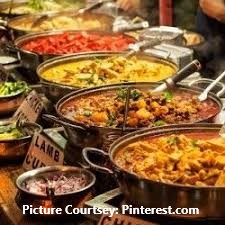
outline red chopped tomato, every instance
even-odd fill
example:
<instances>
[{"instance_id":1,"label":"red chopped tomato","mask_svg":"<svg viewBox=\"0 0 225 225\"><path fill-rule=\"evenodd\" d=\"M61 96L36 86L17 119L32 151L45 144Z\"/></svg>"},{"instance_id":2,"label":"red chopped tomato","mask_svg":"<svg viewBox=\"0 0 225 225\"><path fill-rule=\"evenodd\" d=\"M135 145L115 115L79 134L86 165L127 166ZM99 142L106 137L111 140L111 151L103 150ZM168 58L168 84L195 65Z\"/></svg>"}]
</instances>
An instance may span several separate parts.
<instances>
[{"instance_id":1,"label":"red chopped tomato","mask_svg":"<svg viewBox=\"0 0 225 225\"><path fill-rule=\"evenodd\" d=\"M105 35L85 33L70 33L66 32L58 35L54 35L37 38L33 40L26 42L22 47L22 49L40 54L49 54L58 55L75 53L91 51L122 51L127 49L129 44L134 43L135 40L132 38L121 34L112 36L110 35Z\"/></svg>"}]
</instances>

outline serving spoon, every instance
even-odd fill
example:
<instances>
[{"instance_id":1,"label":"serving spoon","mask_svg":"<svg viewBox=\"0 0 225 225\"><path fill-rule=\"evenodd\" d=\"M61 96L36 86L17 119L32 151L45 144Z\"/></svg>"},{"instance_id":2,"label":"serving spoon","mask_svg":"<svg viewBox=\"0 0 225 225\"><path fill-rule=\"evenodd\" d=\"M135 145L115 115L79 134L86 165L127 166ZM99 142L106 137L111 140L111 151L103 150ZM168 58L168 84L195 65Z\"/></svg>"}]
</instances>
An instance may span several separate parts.
<instances>
[{"instance_id":1,"label":"serving spoon","mask_svg":"<svg viewBox=\"0 0 225 225\"><path fill-rule=\"evenodd\" d=\"M210 140L207 140L207 143L211 144L210 145L215 147L214 150L225 151L225 124L223 124L223 125L219 132L219 136L218 138L214 138ZM216 85L219 82L225 77L225 71L219 75L216 80L212 82L198 97L199 100L201 101L205 101L207 99L208 95L208 94Z\"/></svg>"},{"instance_id":2,"label":"serving spoon","mask_svg":"<svg viewBox=\"0 0 225 225\"><path fill-rule=\"evenodd\" d=\"M216 81L214 81L201 93L198 97L199 100L201 101L205 101L207 98L209 93L217 84L219 82L225 77L225 71L219 75L215 80Z\"/></svg>"}]
</instances>

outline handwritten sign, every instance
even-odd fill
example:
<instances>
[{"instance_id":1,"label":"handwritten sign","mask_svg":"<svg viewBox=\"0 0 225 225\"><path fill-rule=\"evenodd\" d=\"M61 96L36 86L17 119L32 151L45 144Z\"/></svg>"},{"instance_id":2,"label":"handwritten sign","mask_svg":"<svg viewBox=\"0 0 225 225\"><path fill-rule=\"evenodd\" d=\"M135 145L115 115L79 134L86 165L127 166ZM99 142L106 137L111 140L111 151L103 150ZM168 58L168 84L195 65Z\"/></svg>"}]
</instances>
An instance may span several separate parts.
<instances>
[{"instance_id":1,"label":"handwritten sign","mask_svg":"<svg viewBox=\"0 0 225 225\"><path fill-rule=\"evenodd\" d=\"M23 165L24 169L29 170L47 166L62 165L63 165L64 159L64 153L62 149L55 143L43 133L35 133L33 137L32 141L25 159Z\"/></svg>"},{"instance_id":2,"label":"handwritten sign","mask_svg":"<svg viewBox=\"0 0 225 225\"><path fill-rule=\"evenodd\" d=\"M102 215L102 216L98 224L99 225L157 225L157 224L146 221L129 216L120 214L115 214L111 217L108 216L110 215Z\"/></svg>"},{"instance_id":3,"label":"handwritten sign","mask_svg":"<svg viewBox=\"0 0 225 225\"><path fill-rule=\"evenodd\" d=\"M15 113L13 117L20 121L36 122L43 109L44 105L42 101L38 95L35 90L34 90L30 92L30 93L25 99Z\"/></svg>"}]
</instances>

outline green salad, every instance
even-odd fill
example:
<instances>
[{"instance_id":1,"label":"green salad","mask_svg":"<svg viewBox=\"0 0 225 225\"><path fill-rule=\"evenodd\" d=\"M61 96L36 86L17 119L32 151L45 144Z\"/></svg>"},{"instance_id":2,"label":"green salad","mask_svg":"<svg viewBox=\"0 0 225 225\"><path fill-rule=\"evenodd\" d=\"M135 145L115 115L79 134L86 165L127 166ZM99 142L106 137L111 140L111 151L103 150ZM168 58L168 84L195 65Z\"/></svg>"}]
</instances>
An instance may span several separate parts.
<instances>
[{"instance_id":1,"label":"green salad","mask_svg":"<svg viewBox=\"0 0 225 225\"><path fill-rule=\"evenodd\" d=\"M10 140L20 138L24 136L24 135L16 126L16 124L10 124L8 125L1 125L0 128L0 141L3 140Z\"/></svg>"},{"instance_id":2,"label":"green salad","mask_svg":"<svg viewBox=\"0 0 225 225\"><path fill-rule=\"evenodd\" d=\"M5 82L0 84L0 97L4 97L17 95L21 93L25 92L29 89L26 83L21 81L17 82Z\"/></svg>"}]
</instances>

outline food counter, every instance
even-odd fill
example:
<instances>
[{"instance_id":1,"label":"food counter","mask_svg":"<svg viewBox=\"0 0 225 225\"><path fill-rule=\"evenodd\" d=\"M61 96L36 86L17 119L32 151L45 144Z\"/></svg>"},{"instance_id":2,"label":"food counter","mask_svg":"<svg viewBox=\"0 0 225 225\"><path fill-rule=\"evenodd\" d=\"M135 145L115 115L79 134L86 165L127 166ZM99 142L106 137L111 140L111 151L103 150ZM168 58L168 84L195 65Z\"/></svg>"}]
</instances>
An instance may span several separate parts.
<instances>
[{"instance_id":1,"label":"food counter","mask_svg":"<svg viewBox=\"0 0 225 225\"><path fill-rule=\"evenodd\" d=\"M149 22L141 18L135 18L118 9L115 2L99 1L89 5L82 1L39 1L30 0L0 3L1 23L0 58L0 225L45 225L49 224L82 225L134 225L141 224L154 225L202 224L208 225L216 221L223 224L225 220L225 211L223 205L225 197L225 144L224 135L225 95L224 72L214 79L203 77L202 70L203 65L196 56L197 49L207 41L200 34L180 28L163 26L149 27ZM165 216L145 213L134 214L133 209L164 209L169 207L174 208L197 208L199 213L179 214L167 212ZM109 16L110 9L119 14ZM123 213L123 208L127 205L130 210ZM68 205L74 214L68 214ZM103 5L104 13L99 10Z\"/></svg>"}]
</instances>

